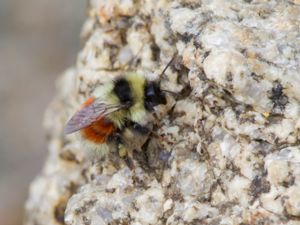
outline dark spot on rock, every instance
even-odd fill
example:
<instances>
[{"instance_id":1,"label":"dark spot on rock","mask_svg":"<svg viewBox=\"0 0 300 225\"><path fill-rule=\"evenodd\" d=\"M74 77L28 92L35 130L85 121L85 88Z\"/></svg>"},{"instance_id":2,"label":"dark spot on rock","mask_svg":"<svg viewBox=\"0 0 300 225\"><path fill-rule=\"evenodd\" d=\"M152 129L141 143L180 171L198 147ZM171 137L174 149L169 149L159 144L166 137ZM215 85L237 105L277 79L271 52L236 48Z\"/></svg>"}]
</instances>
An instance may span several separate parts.
<instances>
[{"instance_id":1,"label":"dark spot on rock","mask_svg":"<svg viewBox=\"0 0 300 225\"><path fill-rule=\"evenodd\" d=\"M272 151L273 147L273 145L267 141L259 138L255 139L252 140L254 141L256 146L255 148L258 154L260 154L264 156L266 156L268 153Z\"/></svg>"},{"instance_id":2,"label":"dark spot on rock","mask_svg":"<svg viewBox=\"0 0 300 225\"><path fill-rule=\"evenodd\" d=\"M54 216L57 222L59 222L61 224L65 224L64 221L64 215L67 203L67 199L63 198L64 199L61 199L55 207L54 212Z\"/></svg>"},{"instance_id":3,"label":"dark spot on rock","mask_svg":"<svg viewBox=\"0 0 300 225\"><path fill-rule=\"evenodd\" d=\"M114 188L109 188L111 189L108 188L104 190L108 193L113 193L117 190Z\"/></svg>"},{"instance_id":4,"label":"dark spot on rock","mask_svg":"<svg viewBox=\"0 0 300 225\"><path fill-rule=\"evenodd\" d=\"M203 54L203 58L202 63L203 63L205 59L209 56L210 52L211 51L207 51Z\"/></svg>"},{"instance_id":5,"label":"dark spot on rock","mask_svg":"<svg viewBox=\"0 0 300 225\"><path fill-rule=\"evenodd\" d=\"M154 62L155 61L159 61L160 55L160 49L154 41L151 46L151 48Z\"/></svg>"},{"instance_id":6,"label":"dark spot on rock","mask_svg":"<svg viewBox=\"0 0 300 225\"><path fill-rule=\"evenodd\" d=\"M279 68L280 66L277 64L273 62L268 60L261 55L260 54L256 54L257 59L258 59L263 62L269 65Z\"/></svg>"},{"instance_id":7,"label":"dark spot on rock","mask_svg":"<svg viewBox=\"0 0 300 225\"><path fill-rule=\"evenodd\" d=\"M191 41L194 36L195 35L187 33L179 34L180 33L177 34L181 40L185 43L187 43Z\"/></svg>"},{"instance_id":8,"label":"dark spot on rock","mask_svg":"<svg viewBox=\"0 0 300 225\"><path fill-rule=\"evenodd\" d=\"M97 201L97 199L92 200L88 201L85 203L85 206L90 207L94 206Z\"/></svg>"},{"instance_id":9,"label":"dark spot on rock","mask_svg":"<svg viewBox=\"0 0 300 225\"><path fill-rule=\"evenodd\" d=\"M213 218L209 221L209 225L217 225L221 224L222 219L220 218ZM203 222L201 221L198 222L198 223L195 224L203 224Z\"/></svg>"},{"instance_id":10,"label":"dark spot on rock","mask_svg":"<svg viewBox=\"0 0 300 225\"><path fill-rule=\"evenodd\" d=\"M263 219L259 219L257 222L257 225L267 225L274 224L274 221L268 218L261 218Z\"/></svg>"},{"instance_id":11,"label":"dark spot on rock","mask_svg":"<svg viewBox=\"0 0 300 225\"><path fill-rule=\"evenodd\" d=\"M72 194L76 192L78 188L78 186L75 182L71 181L67 187L67 189L71 192L69 193L73 193Z\"/></svg>"},{"instance_id":12,"label":"dark spot on rock","mask_svg":"<svg viewBox=\"0 0 300 225\"><path fill-rule=\"evenodd\" d=\"M186 98L189 96L190 96L191 92L192 92L192 88L189 86L185 86L181 91L179 96L178 99L178 100Z\"/></svg>"},{"instance_id":13,"label":"dark spot on rock","mask_svg":"<svg viewBox=\"0 0 300 225\"><path fill-rule=\"evenodd\" d=\"M283 86L277 81L276 81L272 89L271 90L271 94L270 98L273 104L273 109L279 108L282 112L284 110L286 105L288 102L288 97L284 94L283 90Z\"/></svg>"},{"instance_id":14,"label":"dark spot on rock","mask_svg":"<svg viewBox=\"0 0 300 225\"><path fill-rule=\"evenodd\" d=\"M226 169L230 170L236 173L237 174L241 174L240 169L240 168L235 165L234 162L230 161L227 161L225 167L226 165Z\"/></svg>"},{"instance_id":15,"label":"dark spot on rock","mask_svg":"<svg viewBox=\"0 0 300 225\"><path fill-rule=\"evenodd\" d=\"M228 210L229 209L234 208L232 207L236 206L236 202L231 201L227 201L222 203L221 203L219 207L220 213L221 214L226 214Z\"/></svg>"},{"instance_id":16,"label":"dark spot on rock","mask_svg":"<svg viewBox=\"0 0 300 225\"><path fill-rule=\"evenodd\" d=\"M197 37L199 36L199 34L194 37L196 37L193 42L193 46L194 45L196 49L203 49L204 48L202 43L201 40L200 41Z\"/></svg>"},{"instance_id":17,"label":"dark spot on rock","mask_svg":"<svg viewBox=\"0 0 300 225\"><path fill-rule=\"evenodd\" d=\"M285 206L283 211L283 215L287 218L287 220L293 221L291 220L296 221L300 221L300 216L298 215L293 215L289 213L288 213L286 205ZM288 197L286 196L285 195L282 199L282 203L285 204L286 204L285 202L287 201Z\"/></svg>"},{"instance_id":18,"label":"dark spot on rock","mask_svg":"<svg viewBox=\"0 0 300 225\"><path fill-rule=\"evenodd\" d=\"M153 203L157 201L156 200L153 196L148 196L148 201Z\"/></svg>"},{"instance_id":19,"label":"dark spot on rock","mask_svg":"<svg viewBox=\"0 0 300 225\"><path fill-rule=\"evenodd\" d=\"M283 118L285 117L283 116L285 115L274 112L272 112L268 118L268 122L271 124L279 124L281 123ZM273 137L274 135L274 140L276 137L276 135L272 133L271 133ZM275 139L274 142L276 143ZM274 108L273 111L275 111ZM278 137L277 138L278 140Z\"/></svg>"},{"instance_id":20,"label":"dark spot on rock","mask_svg":"<svg viewBox=\"0 0 300 225\"><path fill-rule=\"evenodd\" d=\"M255 121L255 116L254 115L250 115L248 116L241 117L240 116L239 121L241 124L249 122L249 123L253 123L254 124L256 120Z\"/></svg>"},{"instance_id":21,"label":"dark spot on rock","mask_svg":"<svg viewBox=\"0 0 300 225\"><path fill-rule=\"evenodd\" d=\"M59 157L63 160L70 162L73 162L79 164L79 161L77 159L75 154L70 150L66 150L62 152L59 155Z\"/></svg>"},{"instance_id":22,"label":"dark spot on rock","mask_svg":"<svg viewBox=\"0 0 300 225\"><path fill-rule=\"evenodd\" d=\"M247 56L247 49L244 48L240 50L241 54L243 54L246 58Z\"/></svg>"},{"instance_id":23,"label":"dark spot on rock","mask_svg":"<svg viewBox=\"0 0 300 225\"><path fill-rule=\"evenodd\" d=\"M263 19L267 19L272 13L272 9L262 8L258 10L258 16Z\"/></svg>"},{"instance_id":24,"label":"dark spot on rock","mask_svg":"<svg viewBox=\"0 0 300 225\"><path fill-rule=\"evenodd\" d=\"M174 217L174 222L178 222L175 224L183 224L184 221L183 220L181 217L182 216L176 215Z\"/></svg>"},{"instance_id":25,"label":"dark spot on rock","mask_svg":"<svg viewBox=\"0 0 300 225\"><path fill-rule=\"evenodd\" d=\"M295 177L291 174L289 174L287 178L282 182L282 187L283 185L286 189L287 188L291 186L294 185L295 181Z\"/></svg>"},{"instance_id":26,"label":"dark spot on rock","mask_svg":"<svg viewBox=\"0 0 300 225\"><path fill-rule=\"evenodd\" d=\"M256 81L259 82L264 78L262 76L257 74L253 72L249 75Z\"/></svg>"},{"instance_id":27,"label":"dark spot on rock","mask_svg":"<svg viewBox=\"0 0 300 225\"><path fill-rule=\"evenodd\" d=\"M84 225L90 225L91 224L91 220L86 217L87 216L82 216L82 220Z\"/></svg>"},{"instance_id":28,"label":"dark spot on rock","mask_svg":"<svg viewBox=\"0 0 300 225\"><path fill-rule=\"evenodd\" d=\"M180 1L181 8L182 7L192 9L196 9L200 7L201 7L202 2L200 1L194 1L196 2L192 1Z\"/></svg>"},{"instance_id":29,"label":"dark spot on rock","mask_svg":"<svg viewBox=\"0 0 300 225\"><path fill-rule=\"evenodd\" d=\"M90 208L94 206L97 201L97 199L93 199L95 200L91 200L84 202L83 206L80 207L75 209L75 214L79 215L80 214L87 212Z\"/></svg>"},{"instance_id":30,"label":"dark spot on rock","mask_svg":"<svg viewBox=\"0 0 300 225\"><path fill-rule=\"evenodd\" d=\"M267 180L266 177L258 176L256 176L252 181L251 185L250 186L250 193L253 197L253 201L252 202L263 193L268 193L270 190L270 184Z\"/></svg>"},{"instance_id":31,"label":"dark spot on rock","mask_svg":"<svg viewBox=\"0 0 300 225\"><path fill-rule=\"evenodd\" d=\"M183 202L184 200L182 193L177 189L174 189L173 193L171 195L172 200L175 201Z\"/></svg>"},{"instance_id":32,"label":"dark spot on rock","mask_svg":"<svg viewBox=\"0 0 300 225\"><path fill-rule=\"evenodd\" d=\"M85 168L84 167L81 171L81 174L85 181L88 182L90 177L89 173L88 175L88 170Z\"/></svg>"},{"instance_id":33,"label":"dark spot on rock","mask_svg":"<svg viewBox=\"0 0 300 225\"><path fill-rule=\"evenodd\" d=\"M233 76L231 72L228 72L226 75L226 79L228 82L232 82L233 80Z\"/></svg>"},{"instance_id":34,"label":"dark spot on rock","mask_svg":"<svg viewBox=\"0 0 300 225\"><path fill-rule=\"evenodd\" d=\"M237 17L237 21L240 22L242 22L244 18L245 17L243 17L239 15Z\"/></svg>"},{"instance_id":35,"label":"dark spot on rock","mask_svg":"<svg viewBox=\"0 0 300 225\"><path fill-rule=\"evenodd\" d=\"M279 199L281 196L282 195L278 195L273 199L275 200Z\"/></svg>"},{"instance_id":36,"label":"dark spot on rock","mask_svg":"<svg viewBox=\"0 0 300 225\"><path fill-rule=\"evenodd\" d=\"M137 205L136 200L131 203L131 207L136 211L139 211L139 207Z\"/></svg>"},{"instance_id":37,"label":"dark spot on rock","mask_svg":"<svg viewBox=\"0 0 300 225\"><path fill-rule=\"evenodd\" d=\"M91 174L90 177L91 180L94 180L95 178L95 174Z\"/></svg>"},{"instance_id":38,"label":"dark spot on rock","mask_svg":"<svg viewBox=\"0 0 300 225\"><path fill-rule=\"evenodd\" d=\"M119 219L115 220L108 224L111 225L128 225L132 223L128 220L126 219Z\"/></svg>"}]
</instances>

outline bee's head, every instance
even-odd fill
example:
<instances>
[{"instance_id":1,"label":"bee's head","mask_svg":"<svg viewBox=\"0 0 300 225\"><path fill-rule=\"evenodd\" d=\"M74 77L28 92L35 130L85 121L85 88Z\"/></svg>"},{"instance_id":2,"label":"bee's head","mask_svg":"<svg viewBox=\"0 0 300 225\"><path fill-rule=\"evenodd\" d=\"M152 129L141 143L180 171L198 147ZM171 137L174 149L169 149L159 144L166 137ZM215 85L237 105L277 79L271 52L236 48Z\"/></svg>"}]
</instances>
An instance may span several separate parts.
<instances>
[{"instance_id":1,"label":"bee's head","mask_svg":"<svg viewBox=\"0 0 300 225\"><path fill-rule=\"evenodd\" d=\"M146 84L144 94L145 98L144 103L145 108L149 111L153 111L154 107L161 104L166 104L166 98L165 94L161 89L159 83L155 82L148 82L150 83Z\"/></svg>"}]
</instances>

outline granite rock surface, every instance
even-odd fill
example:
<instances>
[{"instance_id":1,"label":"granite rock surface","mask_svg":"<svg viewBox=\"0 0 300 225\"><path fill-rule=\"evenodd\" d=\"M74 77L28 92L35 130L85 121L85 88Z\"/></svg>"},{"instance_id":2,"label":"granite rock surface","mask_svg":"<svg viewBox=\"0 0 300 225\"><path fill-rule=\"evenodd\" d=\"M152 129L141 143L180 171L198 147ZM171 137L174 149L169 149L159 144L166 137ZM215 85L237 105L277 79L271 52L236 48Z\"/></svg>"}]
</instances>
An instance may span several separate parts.
<instances>
[{"instance_id":1,"label":"granite rock surface","mask_svg":"<svg viewBox=\"0 0 300 225\"><path fill-rule=\"evenodd\" d=\"M134 224L220 224L224 225L277 224L300 225L300 145L299 141L300 115L300 2L296 0L283 1L237 0L230 1L218 0L135 1L131 0L90 0L88 8L88 16L81 34L84 44L76 65L65 72L57 83L57 95L46 111L45 125L49 142L49 154L42 172L32 183L26 207L25 224L65 224L69 225ZM178 94L168 96L168 105L156 108L153 132L146 145L142 146L143 152L134 152L130 165L124 159L110 155L100 162L92 162L86 157L85 150L76 135L63 136L63 128L67 120L96 86L125 73L133 70L151 79L160 79L162 87ZM158 75L177 51L176 60L163 76Z\"/></svg>"}]
</instances>

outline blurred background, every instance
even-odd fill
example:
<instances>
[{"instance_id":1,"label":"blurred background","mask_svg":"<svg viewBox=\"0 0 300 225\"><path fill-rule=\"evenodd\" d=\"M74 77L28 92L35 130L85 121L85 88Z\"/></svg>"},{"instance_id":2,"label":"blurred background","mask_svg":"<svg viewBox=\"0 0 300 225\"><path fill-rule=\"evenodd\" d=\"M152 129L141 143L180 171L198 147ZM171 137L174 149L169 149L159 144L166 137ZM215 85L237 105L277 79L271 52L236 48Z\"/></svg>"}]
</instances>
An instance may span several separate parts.
<instances>
[{"instance_id":1,"label":"blurred background","mask_svg":"<svg viewBox=\"0 0 300 225\"><path fill-rule=\"evenodd\" d=\"M22 223L24 202L27 197L29 184L41 169L47 152L42 122L45 108L54 96L54 81L68 67L75 63L77 54L80 48L80 32L85 16L86 0L0 0L0 225L18 225Z\"/></svg>"}]
</instances>

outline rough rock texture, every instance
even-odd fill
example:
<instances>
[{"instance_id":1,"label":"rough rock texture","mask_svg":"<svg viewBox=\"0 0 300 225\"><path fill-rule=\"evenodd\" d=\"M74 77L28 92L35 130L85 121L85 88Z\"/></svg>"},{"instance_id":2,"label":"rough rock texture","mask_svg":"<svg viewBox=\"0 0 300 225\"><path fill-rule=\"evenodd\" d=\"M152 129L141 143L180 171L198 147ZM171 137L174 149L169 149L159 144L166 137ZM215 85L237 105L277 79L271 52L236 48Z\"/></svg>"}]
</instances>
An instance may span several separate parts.
<instances>
[{"instance_id":1,"label":"rough rock texture","mask_svg":"<svg viewBox=\"0 0 300 225\"><path fill-rule=\"evenodd\" d=\"M89 224L93 225L108 224L258 224L300 224L300 145L299 140L300 88L300 2L296 0L283 1L219 0L178 0L174 1L90 0L88 18L83 28L82 37L85 43L75 67L67 71L58 82L58 93L46 113L45 124L49 140L49 154L43 170L31 185L29 198L26 204L25 224ZM154 130L147 145L143 146L144 152L135 152L130 163L111 155L102 162L92 164L85 156L85 151L76 135L64 137L62 133L65 122L95 87L120 74L124 74L126 69L133 70L150 78L160 79L163 88L176 92L178 96L168 96L168 105L156 109L157 119L154 123ZM179 57L162 78L157 76L176 51Z\"/></svg>"}]
</instances>

